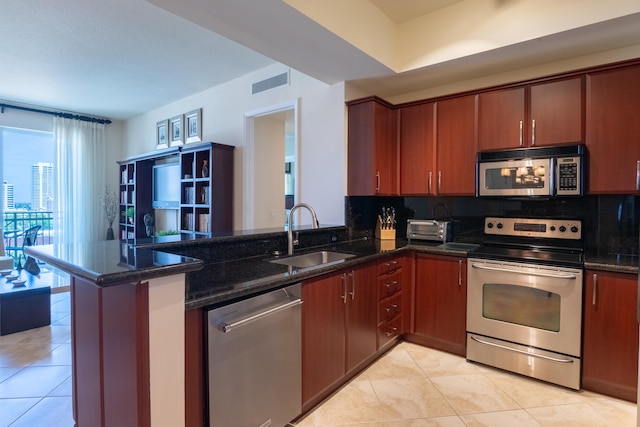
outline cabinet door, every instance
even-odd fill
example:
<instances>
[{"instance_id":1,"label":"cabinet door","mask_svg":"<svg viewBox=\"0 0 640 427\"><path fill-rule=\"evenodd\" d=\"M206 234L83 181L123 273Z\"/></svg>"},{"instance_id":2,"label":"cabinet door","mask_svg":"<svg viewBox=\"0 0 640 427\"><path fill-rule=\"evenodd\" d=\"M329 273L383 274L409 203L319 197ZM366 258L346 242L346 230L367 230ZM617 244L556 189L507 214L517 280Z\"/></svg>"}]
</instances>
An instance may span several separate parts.
<instances>
[{"instance_id":1,"label":"cabinet door","mask_svg":"<svg viewBox=\"0 0 640 427\"><path fill-rule=\"evenodd\" d=\"M640 66L626 68L591 74L587 76L587 102L586 143L589 151L588 166L588 192L592 194L615 193L638 193L640 185L640 122L638 115L640 109Z\"/></svg>"},{"instance_id":2,"label":"cabinet door","mask_svg":"<svg viewBox=\"0 0 640 427\"><path fill-rule=\"evenodd\" d=\"M478 115L478 147L479 151L515 148L523 147L525 135L525 87L497 90L479 94Z\"/></svg>"},{"instance_id":3,"label":"cabinet door","mask_svg":"<svg viewBox=\"0 0 640 427\"><path fill-rule=\"evenodd\" d=\"M437 102L437 138L436 142L437 158L437 172L434 185L439 195L475 195L475 166L476 160L475 115L476 95L461 97Z\"/></svg>"},{"instance_id":4,"label":"cabinet door","mask_svg":"<svg viewBox=\"0 0 640 427\"><path fill-rule=\"evenodd\" d=\"M397 165L397 112L389 106L375 99L349 105L348 112L348 195L398 195Z\"/></svg>"},{"instance_id":5,"label":"cabinet door","mask_svg":"<svg viewBox=\"0 0 640 427\"><path fill-rule=\"evenodd\" d=\"M303 404L314 398L343 377L345 366L345 333L344 329L345 303L345 283L341 273L303 282L302 291L303 303L302 312L302 346Z\"/></svg>"},{"instance_id":6,"label":"cabinet door","mask_svg":"<svg viewBox=\"0 0 640 427\"><path fill-rule=\"evenodd\" d=\"M584 142L584 109L583 80L580 76L576 78L532 85L530 89L530 116L528 124L528 140L530 146L541 146Z\"/></svg>"},{"instance_id":7,"label":"cabinet door","mask_svg":"<svg viewBox=\"0 0 640 427\"><path fill-rule=\"evenodd\" d=\"M417 254L416 259L415 319L415 334L420 336L432 347L464 356L466 351L466 259L453 257L440 257Z\"/></svg>"},{"instance_id":8,"label":"cabinet door","mask_svg":"<svg viewBox=\"0 0 640 427\"><path fill-rule=\"evenodd\" d=\"M344 273L344 280L346 280L347 296L346 340L347 344L346 361L346 372L351 371L376 352L377 328L377 293L375 273L375 266L368 266Z\"/></svg>"},{"instance_id":9,"label":"cabinet door","mask_svg":"<svg viewBox=\"0 0 640 427\"><path fill-rule=\"evenodd\" d=\"M582 388L629 400L636 401L637 395L638 363L638 323L636 319L636 306L638 281L636 275L587 270L585 278L583 358Z\"/></svg>"},{"instance_id":10,"label":"cabinet door","mask_svg":"<svg viewBox=\"0 0 640 427\"><path fill-rule=\"evenodd\" d=\"M435 170L434 103L428 103L401 108L400 113L400 193L404 195L432 194Z\"/></svg>"}]
</instances>

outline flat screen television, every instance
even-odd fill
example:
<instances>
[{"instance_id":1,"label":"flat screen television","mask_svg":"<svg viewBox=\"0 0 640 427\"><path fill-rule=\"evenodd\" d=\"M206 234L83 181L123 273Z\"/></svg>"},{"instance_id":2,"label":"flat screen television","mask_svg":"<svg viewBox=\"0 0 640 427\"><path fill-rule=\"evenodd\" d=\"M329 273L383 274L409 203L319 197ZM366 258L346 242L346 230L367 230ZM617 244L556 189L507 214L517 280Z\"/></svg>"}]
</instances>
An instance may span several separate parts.
<instances>
[{"instance_id":1,"label":"flat screen television","mask_svg":"<svg viewBox=\"0 0 640 427\"><path fill-rule=\"evenodd\" d=\"M152 207L155 209L179 209L181 191L180 188L180 163L168 163L153 166L152 186L153 192Z\"/></svg>"}]
</instances>

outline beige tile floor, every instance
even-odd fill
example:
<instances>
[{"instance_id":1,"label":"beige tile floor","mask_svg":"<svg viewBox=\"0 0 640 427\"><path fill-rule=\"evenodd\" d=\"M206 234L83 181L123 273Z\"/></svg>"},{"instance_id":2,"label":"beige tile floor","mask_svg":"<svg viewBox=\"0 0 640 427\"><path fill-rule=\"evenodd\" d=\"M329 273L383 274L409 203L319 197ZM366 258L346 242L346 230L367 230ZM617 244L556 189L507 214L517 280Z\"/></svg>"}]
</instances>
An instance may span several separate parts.
<instances>
[{"instance_id":1,"label":"beige tile floor","mask_svg":"<svg viewBox=\"0 0 640 427\"><path fill-rule=\"evenodd\" d=\"M392 350L298 423L297 427L328 427L337 426L372 427L472 427L587 426L635 427L636 404L583 391L577 392L467 362L463 358L404 342ZM71 395L71 364L69 292L56 289L52 297L52 322L49 326L0 337L0 427L73 427Z\"/></svg>"},{"instance_id":2,"label":"beige tile floor","mask_svg":"<svg viewBox=\"0 0 640 427\"><path fill-rule=\"evenodd\" d=\"M71 358L70 307L69 292L57 287L51 297L51 325L26 331L0 336L0 427L73 427L71 391Z\"/></svg>"},{"instance_id":3,"label":"beige tile floor","mask_svg":"<svg viewBox=\"0 0 640 427\"><path fill-rule=\"evenodd\" d=\"M578 392L468 362L463 358L409 343L402 342L392 350L295 425L299 427L333 427L342 426L365 427L510 427L566 427L570 426L589 427L636 427L636 404L584 391Z\"/></svg>"}]
</instances>

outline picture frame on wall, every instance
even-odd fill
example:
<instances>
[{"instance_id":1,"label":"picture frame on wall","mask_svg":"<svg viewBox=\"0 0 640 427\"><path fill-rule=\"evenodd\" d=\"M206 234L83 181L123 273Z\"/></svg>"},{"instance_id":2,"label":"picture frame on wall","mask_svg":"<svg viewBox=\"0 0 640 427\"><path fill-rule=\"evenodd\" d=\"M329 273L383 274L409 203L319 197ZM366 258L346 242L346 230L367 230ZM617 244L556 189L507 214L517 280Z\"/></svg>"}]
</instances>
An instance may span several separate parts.
<instances>
[{"instance_id":1,"label":"picture frame on wall","mask_svg":"<svg viewBox=\"0 0 640 427\"><path fill-rule=\"evenodd\" d=\"M169 120L164 120L156 123L156 148L158 149L169 148Z\"/></svg>"},{"instance_id":2,"label":"picture frame on wall","mask_svg":"<svg viewBox=\"0 0 640 427\"><path fill-rule=\"evenodd\" d=\"M170 132L169 134L170 146L178 146L184 144L184 115L180 115L174 117L169 120L169 126Z\"/></svg>"},{"instance_id":3,"label":"picture frame on wall","mask_svg":"<svg viewBox=\"0 0 640 427\"><path fill-rule=\"evenodd\" d=\"M189 112L185 114L185 121L186 143L200 142L202 139L202 108L200 108Z\"/></svg>"}]
</instances>

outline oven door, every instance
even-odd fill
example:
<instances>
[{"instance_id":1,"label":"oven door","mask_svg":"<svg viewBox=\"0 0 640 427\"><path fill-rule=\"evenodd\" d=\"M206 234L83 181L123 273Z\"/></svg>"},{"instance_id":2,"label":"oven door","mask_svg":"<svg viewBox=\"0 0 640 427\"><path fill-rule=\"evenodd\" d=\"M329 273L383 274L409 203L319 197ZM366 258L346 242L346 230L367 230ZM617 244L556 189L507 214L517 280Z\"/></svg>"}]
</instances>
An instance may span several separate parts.
<instances>
[{"instance_id":1,"label":"oven door","mask_svg":"<svg viewBox=\"0 0 640 427\"><path fill-rule=\"evenodd\" d=\"M582 270L521 263L496 261L477 259L468 259L467 331L523 345L574 356L579 358L581 353Z\"/></svg>"},{"instance_id":2,"label":"oven door","mask_svg":"<svg viewBox=\"0 0 640 427\"><path fill-rule=\"evenodd\" d=\"M528 196L553 196L555 187L554 180L554 166L552 158L541 158L537 159L525 159L483 162L478 162L477 173L477 196L509 196L513 197Z\"/></svg>"}]
</instances>

